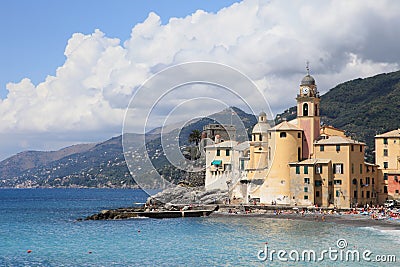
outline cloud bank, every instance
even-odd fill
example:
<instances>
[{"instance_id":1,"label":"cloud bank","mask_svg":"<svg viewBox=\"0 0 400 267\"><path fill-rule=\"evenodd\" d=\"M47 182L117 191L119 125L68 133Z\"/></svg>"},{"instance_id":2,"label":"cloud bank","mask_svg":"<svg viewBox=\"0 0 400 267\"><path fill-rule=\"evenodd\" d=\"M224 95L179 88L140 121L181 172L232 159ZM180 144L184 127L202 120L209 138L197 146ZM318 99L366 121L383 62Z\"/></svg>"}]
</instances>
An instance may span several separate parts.
<instances>
[{"instance_id":1,"label":"cloud bank","mask_svg":"<svg viewBox=\"0 0 400 267\"><path fill-rule=\"evenodd\" d=\"M311 73L316 79L320 91L325 92L337 84L352 79L400 69L400 49L397 40L400 35L400 3L395 1L279 1L246 0L223 9L216 13L208 13L200 10L184 18L173 18L163 24L157 14L151 12L145 21L133 27L130 38L124 41L109 37L99 29L88 35L75 33L69 40L64 53L66 59L64 64L57 69L55 76L48 76L42 83L35 85L28 78L7 85L8 94L5 99L0 99L0 133L3 144L15 142L14 149L28 147L31 141L29 136L34 134L36 147L41 146L36 136L43 136L42 145L49 141L45 137L59 133L65 135L64 142L68 139L68 133L75 137L80 132L83 141L90 140L121 132L124 113L131 97L140 85L157 72L169 66L190 61L211 61L229 65L241 71L252 79L265 94L273 111L277 113L294 104L299 82L305 73L305 61L310 60ZM17 135L23 135L26 140L10 140ZM196 117L196 108L192 113Z\"/></svg>"}]
</instances>

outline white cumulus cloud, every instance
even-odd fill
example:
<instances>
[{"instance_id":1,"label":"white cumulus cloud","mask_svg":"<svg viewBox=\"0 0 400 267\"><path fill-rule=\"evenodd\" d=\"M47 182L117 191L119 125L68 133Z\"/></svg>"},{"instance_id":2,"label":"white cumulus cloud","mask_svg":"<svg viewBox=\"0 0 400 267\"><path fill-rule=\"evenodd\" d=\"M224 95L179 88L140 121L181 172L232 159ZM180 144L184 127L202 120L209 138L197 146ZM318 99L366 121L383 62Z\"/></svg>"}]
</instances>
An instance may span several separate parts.
<instances>
[{"instance_id":1,"label":"white cumulus cloud","mask_svg":"<svg viewBox=\"0 0 400 267\"><path fill-rule=\"evenodd\" d=\"M99 29L90 34L75 33L70 39L65 49L65 63L57 69L55 76L48 76L42 83L35 85L28 78L7 85L8 94L5 99L0 99L0 134L8 137L12 133L28 135L42 133L45 138L47 133L75 133L80 133L84 136L101 132L114 133L120 132L125 111L131 97L140 85L158 71L175 64L191 61L212 61L229 65L249 76L264 92L274 112L279 112L294 104L299 82L305 73L305 61L310 60L312 74L316 79L321 92L325 92L337 84L347 80L399 69L400 49L397 40L400 35L400 3L396 1L278 1L246 0L223 9L216 13L209 13L200 10L183 18L172 18L167 22L162 22L157 14L151 12L145 21L133 26L130 38L122 41L115 38L110 38ZM16 151L19 144L15 141ZM196 116L195 108L192 116Z\"/></svg>"}]
</instances>

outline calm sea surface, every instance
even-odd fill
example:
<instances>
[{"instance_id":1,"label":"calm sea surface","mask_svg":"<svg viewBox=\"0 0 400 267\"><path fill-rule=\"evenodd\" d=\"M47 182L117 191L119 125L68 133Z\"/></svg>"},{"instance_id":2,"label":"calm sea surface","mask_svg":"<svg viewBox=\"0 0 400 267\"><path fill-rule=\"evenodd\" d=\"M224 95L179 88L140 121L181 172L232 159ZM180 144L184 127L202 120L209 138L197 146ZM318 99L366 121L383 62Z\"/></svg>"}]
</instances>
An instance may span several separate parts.
<instances>
[{"instance_id":1,"label":"calm sea surface","mask_svg":"<svg viewBox=\"0 0 400 267\"><path fill-rule=\"evenodd\" d=\"M148 196L141 190L91 189L0 189L0 266L283 266L382 266L376 262L361 262L331 261L326 253L325 260L318 262L283 262L278 260L276 254L273 260L260 261L257 257L259 251L267 246L269 254L272 250L298 251L301 255L303 250L315 250L318 258L322 250L332 249L344 253L349 250L357 250L361 254L366 250L372 251L371 260L377 255L397 255L397 263L388 263L383 266L398 266L400 261L400 238L399 231L357 227L328 223L291 220L243 217L221 217L166 219L139 219L108 221L87 221L77 222L76 218L81 218L106 209L130 206L136 202L144 202ZM338 249L337 240L343 238L348 243L344 249Z\"/></svg>"}]
</instances>

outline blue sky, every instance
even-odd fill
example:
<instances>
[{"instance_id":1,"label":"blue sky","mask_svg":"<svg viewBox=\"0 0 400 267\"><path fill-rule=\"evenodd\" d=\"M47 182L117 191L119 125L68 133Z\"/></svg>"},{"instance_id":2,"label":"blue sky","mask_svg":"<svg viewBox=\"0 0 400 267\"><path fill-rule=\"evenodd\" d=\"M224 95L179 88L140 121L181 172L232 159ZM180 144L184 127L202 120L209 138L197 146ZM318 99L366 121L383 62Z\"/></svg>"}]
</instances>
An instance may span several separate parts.
<instances>
[{"instance_id":1,"label":"blue sky","mask_svg":"<svg viewBox=\"0 0 400 267\"><path fill-rule=\"evenodd\" d=\"M77 143L99 142L121 134L127 106L134 93L150 78L169 67L193 61L211 61L235 69L251 79L267 100L267 104L252 107L255 112L271 110L271 116L295 105L300 81L305 74L305 62L309 60L311 72L322 94L340 83L353 79L371 76L400 69L400 46L398 42L400 35L400 2L393 0L325 0L304 0L182 1L166 0L160 1L44 0L15 0L0 2L0 160L24 150L54 150ZM183 88L158 103L159 112L150 127L162 125L164 112L179 106L180 113L175 115L177 121L187 121L197 116L220 111L221 107L235 105L241 108L239 99L223 98L227 95L207 86L200 88ZM149 96L162 95L165 89L161 84L147 92ZM244 88L241 97L250 102L256 99L255 94ZM194 90L205 95L197 94L197 99L213 99L207 103L194 101ZM150 105L148 96L136 103ZM131 131L142 132L144 127L139 125ZM229 76L225 79L235 85L236 80ZM201 74L207 71L200 69L190 74ZM171 78L188 78L181 73ZM223 77L224 73L211 73L210 78L215 75Z\"/></svg>"},{"instance_id":2,"label":"blue sky","mask_svg":"<svg viewBox=\"0 0 400 267\"><path fill-rule=\"evenodd\" d=\"M64 52L68 39L76 32L88 34L99 28L108 36L118 38L123 41L129 38L132 27L136 24L145 20L150 12L156 12L161 18L164 25L172 17L184 17L200 9L211 12L215 12L238 1L228 0L193 0L189 1L179 0L158 1L150 0L143 1L135 0L71 0L65 1L43 0L14 0L12 1L2 1L0 5L0 33L2 37L0 44L0 97L5 98L7 92L5 87L8 82L19 82L22 78L29 77L34 84L44 81L46 75L54 75L56 68L62 65L65 60Z\"/></svg>"}]
</instances>

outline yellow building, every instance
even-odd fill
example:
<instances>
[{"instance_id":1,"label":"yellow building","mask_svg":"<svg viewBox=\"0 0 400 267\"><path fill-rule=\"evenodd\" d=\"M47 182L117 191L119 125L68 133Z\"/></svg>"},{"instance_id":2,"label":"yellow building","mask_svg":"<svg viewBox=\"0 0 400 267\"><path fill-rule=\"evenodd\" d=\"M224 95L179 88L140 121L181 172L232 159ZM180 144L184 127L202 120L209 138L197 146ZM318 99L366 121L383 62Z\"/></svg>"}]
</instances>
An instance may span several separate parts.
<instances>
[{"instance_id":1,"label":"yellow building","mask_svg":"<svg viewBox=\"0 0 400 267\"><path fill-rule=\"evenodd\" d=\"M323 207L351 208L357 205L374 205L382 202L379 171L377 165L364 162L365 144L352 139L346 136L344 131L330 126L321 126L320 119L320 98L314 78L308 74L301 81L296 99L297 103L297 118L291 121L284 121L273 127L269 127L265 113L259 114L259 121L254 127L250 144L246 156L248 162L245 172L241 171L241 178L235 183L230 183L232 187L233 197L243 203L258 203L294 206L305 206L316 205ZM387 160L387 169L393 166L398 174L400 150L398 146L395 159ZM210 176L206 178L206 187L213 181L221 186L230 179L222 179L220 184L217 177ZM207 165L213 165L213 160L207 158ZM393 143L400 145L400 135ZM209 167L210 172L219 170L215 167ZM218 159L214 160L228 161L230 159ZM234 163L231 168L236 168ZM210 156L215 154L210 152Z\"/></svg>"},{"instance_id":2,"label":"yellow building","mask_svg":"<svg viewBox=\"0 0 400 267\"><path fill-rule=\"evenodd\" d=\"M375 154L376 164L379 165L379 168L382 174L381 185L379 197L381 202L387 199L400 199L400 193L399 195L400 185L400 129L398 129L375 136Z\"/></svg>"}]
</instances>

